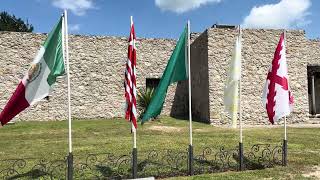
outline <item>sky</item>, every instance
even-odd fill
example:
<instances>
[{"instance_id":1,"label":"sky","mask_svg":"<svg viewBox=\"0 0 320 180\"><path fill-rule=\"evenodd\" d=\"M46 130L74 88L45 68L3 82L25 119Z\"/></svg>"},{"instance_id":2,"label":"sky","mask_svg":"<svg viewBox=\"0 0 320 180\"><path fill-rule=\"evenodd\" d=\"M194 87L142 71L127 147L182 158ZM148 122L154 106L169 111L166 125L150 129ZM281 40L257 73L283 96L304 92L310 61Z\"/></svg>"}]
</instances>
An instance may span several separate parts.
<instances>
[{"instance_id":1,"label":"sky","mask_svg":"<svg viewBox=\"0 0 320 180\"><path fill-rule=\"evenodd\" d=\"M134 21L136 34L138 37L157 38L168 38L177 39L182 31L188 19L191 21L191 32L202 32L216 23L221 24L240 25L244 28L298 29L302 29L306 31L306 36L310 39L320 38L320 0L0 0L0 11L6 11L31 23L35 27L34 32L41 33L48 33L58 20L64 9L68 10L68 18L69 30L71 34L97 35L110 36L129 36L130 17L132 14Z\"/></svg>"}]
</instances>

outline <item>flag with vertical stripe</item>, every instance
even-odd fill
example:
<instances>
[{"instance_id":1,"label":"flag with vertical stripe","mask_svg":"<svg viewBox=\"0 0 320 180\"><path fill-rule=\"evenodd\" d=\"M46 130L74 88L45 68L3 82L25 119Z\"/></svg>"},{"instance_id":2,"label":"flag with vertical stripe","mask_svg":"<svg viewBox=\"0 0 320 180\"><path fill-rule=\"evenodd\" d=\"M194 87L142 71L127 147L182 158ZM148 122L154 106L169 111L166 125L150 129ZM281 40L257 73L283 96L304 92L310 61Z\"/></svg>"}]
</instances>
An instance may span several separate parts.
<instances>
[{"instance_id":1,"label":"flag with vertical stripe","mask_svg":"<svg viewBox=\"0 0 320 180\"><path fill-rule=\"evenodd\" d=\"M135 130L137 127L137 121L136 100L136 48L135 44L136 40L134 26L132 19L131 21L131 25L130 34L128 42L129 42L128 49L128 53L126 66L125 77L125 96L126 102L125 117L128 121L132 122L134 129L131 130Z\"/></svg>"},{"instance_id":2,"label":"flag with vertical stripe","mask_svg":"<svg viewBox=\"0 0 320 180\"><path fill-rule=\"evenodd\" d=\"M62 29L63 23L63 18L61 17L58 23L50 33L38 52L38 53L31 64L29 70L21 81L10 99L4 108L0 115L0 121L2 126L9 122L11 120L18 114L24 110L31 105L32 105L48 96L52 89L53 84L55 83L58 76L62 76L65 72L63 56L63 51L62 47L63 41Z\"/></svg>"}]
</instances>

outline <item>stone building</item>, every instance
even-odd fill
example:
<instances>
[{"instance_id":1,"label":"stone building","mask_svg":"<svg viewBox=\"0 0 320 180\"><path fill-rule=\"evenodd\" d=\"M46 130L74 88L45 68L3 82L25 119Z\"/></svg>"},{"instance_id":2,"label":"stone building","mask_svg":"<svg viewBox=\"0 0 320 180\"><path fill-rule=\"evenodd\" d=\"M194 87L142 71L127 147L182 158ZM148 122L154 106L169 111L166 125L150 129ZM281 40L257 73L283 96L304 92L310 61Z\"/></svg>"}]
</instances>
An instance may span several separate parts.
<instances>
[{"instance_id":1,"label":"stone building","mask_svg":"<svg viewBox=\"0 0 320 180\"><path fill-rule=\"evenodd\" d=\"M124 117L124 89L123 84L125 64L127 52L127 37L89 36L71 35L69 41L72 101L72 117L79 119L87 119ZM193 120L220 125L229 123L227 115L224 111L223 102L223 90L226 78L226 74L237 34L237 30L231 26L215 26L200 33L192 33L191 54L192 98ZM290 85L295 99L294 112L288 118L289 123L309 122L309 115L320 114L320 41L307 39L303 30L289 30L287 34L287 56ZM243 119L246 124L268 124L266 112L261 101L261 97L267 71L271 63L275 49L282 31L278 30L252 29L243 29L242 34L242 101ZM0 32L0 109L1 111L29 66L46 36L45 34L6 32ZM137 89L148 86L155 87L159 81L169 58L175 46L176 40L166 39L138 38L137 45ZM33 120L41 121L50 120L63 120L67 118L67 106L66 77L61 77L55 85L50 97L20 113L15 119L24 121ZM179 118L186 118L188 113L188 92L187 82L179 82L169 88L162 115L168 115Z\"/></svg>"}]
</instances>

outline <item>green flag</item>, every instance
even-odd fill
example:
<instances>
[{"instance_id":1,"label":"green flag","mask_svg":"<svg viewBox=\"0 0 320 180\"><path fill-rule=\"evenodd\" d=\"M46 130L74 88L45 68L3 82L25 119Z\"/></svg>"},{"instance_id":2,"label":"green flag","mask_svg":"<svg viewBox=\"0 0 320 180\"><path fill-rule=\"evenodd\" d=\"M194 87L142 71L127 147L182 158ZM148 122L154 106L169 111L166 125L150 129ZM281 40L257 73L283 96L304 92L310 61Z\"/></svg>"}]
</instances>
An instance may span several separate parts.
<instances>
[{"instance_id":1,"label":"green flag","mask_svg":"<svg viewBox=\"0 0 320 180\"><path fill-rule=\"evenodd\" d=\"M187 66L188 68L187 50L188 40L187 27L186 27L181 35L173 52L170 58L157 88L152 98L150 103L147 108L147 109L144 114L142 119L142 123L146 122L147 121L151 118L153 118L157 116L161 113L165 99L168 87L170 84L178 81L185 80L188 78L188 72Z\"/></svg>"}]
</instances>

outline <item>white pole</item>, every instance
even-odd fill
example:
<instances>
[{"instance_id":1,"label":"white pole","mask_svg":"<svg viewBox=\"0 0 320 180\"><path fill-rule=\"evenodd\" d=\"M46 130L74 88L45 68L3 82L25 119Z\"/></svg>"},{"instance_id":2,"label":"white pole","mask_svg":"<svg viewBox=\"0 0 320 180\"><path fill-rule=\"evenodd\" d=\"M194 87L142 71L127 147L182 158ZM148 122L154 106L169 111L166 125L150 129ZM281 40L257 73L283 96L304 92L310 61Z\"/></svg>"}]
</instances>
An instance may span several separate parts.
<instances>
[{"instance_id":1,"label":"white pole","mask_svg":"<svg viewBox=\"0 0 320 180\"><path fill-rule=\"evenodd\" d=\"M287 119L285 115L284 120L284 140L287 140L287 130L286 119Z\"/></svg>"},{"instance_id":2,"label":"white pole","mask_svg":"<svg viewBox=\"0 0 320 180\"><path fill-rule=\"evenodd\" d=\"M133 148L137 148L136 135L136 130L134 126L133 122L131 123L132 125L133 141ZM130 22L131 20L130 27L130 36L132 36L131 38L133 42L133 48L135 48L135 43L133 37L131 33L131 29L133 24L133 16L130 16ZM133 73L135 73L135 69L136 70L133 64L132 65L132 69L134 70ZM131 86L134 87L134 85Z\"/></svg>"},{"instance_id":3,"label":"white pole","mask_svg":"<svg viewBox=\"0 0 320 180\"><path fill-rule=\"evenodd\" d=\"M192 118L191 97L191 70L190 53L190 21L189 19L187 24L188 32L188 56L187 54L188 58L188 81L189 85L188 83L189 89L189 131L190 139L190 143L191 147L193 145L192 132Z\"/></svg>"},{"instance_id":4,"label":"white pole","mask_svg":"<svg viewBox=\"0 0 320 180\"><path fill-rule=\"evenodd\" d=\"M286 115L284 118L284 140L287 140L287 130L286 119ZM286 44L286 30L284 30L284 41L285 53L286 55L286 47L287 49Z\"/></svg>"},{"instance_id":5,"label":"white pole","mask_svg":"<svg viewBox=\"0 0 320 180\"><path fill-rule=\"evenodd\" d=\"M64 29L65 37L64 35L65 41L65 53L66 53L65 57L67 68L67 77L68 99L68 122L69 130L68 128L69 138L69 151L71 154L72 150L72 125L71 120L72 122L71 115L71 95L70 80L70 76L69 59L68 41L68 29L67 14L67 10L64 10Z\"/></svg>"},{"instance_id":6,"label":"white pole","mask_svg":"<svg viewBox=\"0 0 320 180\"><path fill-rule=\"evenodd\" d=\"M240 53L240 72L239 87L239 120L240 136L240 142L241 144L243 139L242 132L242 111L241 102L242 86L241 84L242 80L241 82L242 76L242 67L241 58L242 60L241 55L243 53ZM242 39L241 34L241 28L239 24L239 35L238 33L239 37L239 42L238 42L240 46L240 51L242 50L241 37Z\"/></svg>"},{"instance_id":7,"label":"white pole","mask_svg":"<svg viewBox=\"0 0 320 180\"><path fill-rule=\"evenodd\" d=\"M133 148L137 148L136 135L136 130L133 124L134 123L131 123L132 125L133 139Z\"/></svg>"}]
</instances>

